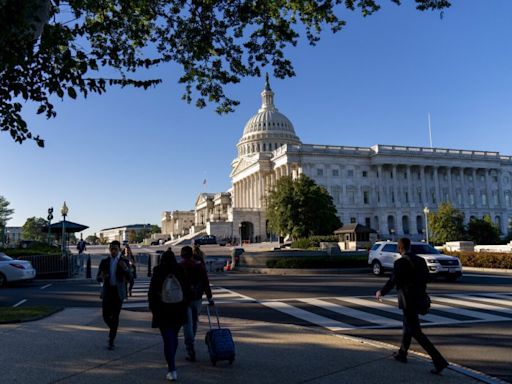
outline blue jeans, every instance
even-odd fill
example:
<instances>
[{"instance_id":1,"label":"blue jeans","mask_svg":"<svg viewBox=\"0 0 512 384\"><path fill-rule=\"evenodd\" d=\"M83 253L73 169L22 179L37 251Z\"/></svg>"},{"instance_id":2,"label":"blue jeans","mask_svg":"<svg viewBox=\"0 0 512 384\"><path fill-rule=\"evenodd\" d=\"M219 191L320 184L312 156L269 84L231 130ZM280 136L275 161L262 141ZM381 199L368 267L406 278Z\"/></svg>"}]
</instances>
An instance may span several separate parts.
<instances>
[{"instance_id":1,"label":"blue jeans","mask_svg":"<svg viewBox=\"0 0 512 384\"><path fill-rule=\"evenodd\" d=\"M183 325L184 333L184 338L186 349L189 355L195 354L194 343L195 336L197 331L198 321L198 317L201 310L202 304L202 298L200 299L191 301L188 306L187 311L187 323Z\"/></svg>"},{"instance_id":2,"label":"blue jeans","mask_svg":"<svg viewBox=\"0 0 512 384\"><path fill-rule=\"evenodd\" d=\"M160 332L163 340L164 348L164 353L168 368L169 371L176 371L175 360L176 353L178 346L178 337L179 329L175 330L171 328L160 328Z\"/></svg>"}]
</instances>

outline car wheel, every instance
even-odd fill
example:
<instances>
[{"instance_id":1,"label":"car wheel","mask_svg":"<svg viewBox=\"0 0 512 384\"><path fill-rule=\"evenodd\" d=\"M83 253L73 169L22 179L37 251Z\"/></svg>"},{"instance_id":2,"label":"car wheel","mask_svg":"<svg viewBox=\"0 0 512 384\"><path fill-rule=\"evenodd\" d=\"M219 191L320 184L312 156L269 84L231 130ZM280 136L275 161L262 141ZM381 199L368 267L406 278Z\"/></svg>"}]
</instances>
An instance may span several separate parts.
<instances>
[{"instance_id":1,"label":"car wheel","mask_svg":"<svg viewBox=\"0 0 512 384\"><path fill-rule=\"evenodd\" d=\"M1 273L0 274L0 287L4 287L6 285L7 281L6 277Z\"/></svg>"},{"instance_id":2,"label":"car wheel","mask_svg":"<svg viewBox=\"0 0 512 384\"><path fill-rule=\"evenodd\" d=\"M381 263L377 260L374 260L372 263L372 270L373 274L377 276L381 275L383 271L382 272L382 267Z\"/></svg>"}]
</instances>

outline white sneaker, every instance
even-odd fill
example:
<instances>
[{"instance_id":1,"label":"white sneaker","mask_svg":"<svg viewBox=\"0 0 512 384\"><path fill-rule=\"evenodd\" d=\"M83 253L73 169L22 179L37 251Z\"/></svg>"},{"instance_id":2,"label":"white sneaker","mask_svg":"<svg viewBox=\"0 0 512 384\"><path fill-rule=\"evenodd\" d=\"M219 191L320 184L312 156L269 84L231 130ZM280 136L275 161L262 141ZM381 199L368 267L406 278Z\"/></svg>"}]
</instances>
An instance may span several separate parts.
<instances>
[{"instance_id":1,"label":"white sneaker","mask_svg":"<svg viewBox=\"0 0 512 384\"><path fill-rule=\"evenodd\" d=\"M177 376L177 371L171 371L167 373L166 378L167 380L172 381L177 381L178 377Z\"/></svg>"}]
</instances>

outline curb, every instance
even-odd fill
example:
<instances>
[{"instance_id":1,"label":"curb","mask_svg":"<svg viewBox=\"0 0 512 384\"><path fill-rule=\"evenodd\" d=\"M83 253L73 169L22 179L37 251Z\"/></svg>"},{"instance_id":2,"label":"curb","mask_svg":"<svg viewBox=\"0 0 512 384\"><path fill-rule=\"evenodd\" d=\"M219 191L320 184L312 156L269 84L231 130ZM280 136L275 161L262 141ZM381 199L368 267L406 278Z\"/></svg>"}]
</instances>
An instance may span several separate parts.
<instances>
[{"instance_id":1,"label":"curb","mask_svg":"<svg viewBox=\"0 0 512 384\"><path fill-rule=\"evenodd\" d=\"M449 366L445 369L449 369L461 374L487 384L509 384L507 382L471 368L465 367L456 363L449 362ZM338 334L334 336L342 339L349 340L373 346L374 347L381 348L393 351L396 351L397 347L391 344L361 337ZM431 361L430 356L427 354L421 352L417 352L413 350L408 350L409 355L413 355L417 358L422 360Z\"/></svg>"},{"instance_id":2,"label":"curb","mask_svg":"<svg viewBox=\"0 0 512 384\"><path fill-rule=\"evenodd\" d=\"M235 272L242 272L258 274L279 275L302 274L311 274L315 275L322 274L333 274L356 273L371 273L371 267L353 268L339 268L305 269L284 268L248 267L236 267Z\"/></svg>"},{"instance_id":3,"label":"curb","mask_svg":"<svg viewBox=\"0 0 512 384\"><path fill-rule=\"evenodd\" d=\"M485 268L469 267L464 267L463 265L463 272L483 272L500 274L501 273L508 274L512 274L512 269Z\"/></svg>"}]
</instances>

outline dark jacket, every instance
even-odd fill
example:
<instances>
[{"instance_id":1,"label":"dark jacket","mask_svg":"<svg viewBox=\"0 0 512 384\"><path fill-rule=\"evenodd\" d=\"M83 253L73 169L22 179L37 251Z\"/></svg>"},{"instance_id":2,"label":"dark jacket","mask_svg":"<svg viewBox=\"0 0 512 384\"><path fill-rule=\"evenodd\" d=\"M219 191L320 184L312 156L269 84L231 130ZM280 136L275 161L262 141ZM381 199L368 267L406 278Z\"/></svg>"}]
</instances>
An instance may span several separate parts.
<instances>
[{"instance_id":1,"label":"dark jacket","mask_svg":"<svg viewBox=\"0 0 512 384\"><path fill-rule=\"evenodd\" d=\"M205 265L200 262L193 259L182 259L180 264L184 269L190 284L188 291L190 296L190 300L198 300L202 298L205 293L208 299L212 299L212 292L210 286L209 280Z\"/></svg>"},{"instance_id":2,"label":"dark jacket","mask_svg":"<svg viewBox=\"0 0 512 384\"><path fill-rule=\"evenodd\" d=\"M115 272L116 276L116 283L118 294L122 302L126 297L126 282L132 279L131 271L127 264L124 262L122 256L117 264L117 267ZM110 267L111 255L101 260L100 264L98 268L97 279L98 282L103 282L102 293L102 297L104 301L107 297L108 289L110 286Z\"/></svg>"},{"instance_id":3,"label":"dark jacket","mask_svg":"<svg viewBox=\"0 0 512 384\"><path fill-rule=\"evenodd\" d=\"M405 253L402 257L395 261L392 275L381 290L381 294L385 295L395 287L397 291L398 301L399 308L417 312L416 304L421 296L425 294L427 282L429 277L429 273L424 259L412 253Z\"/></svg>"},{"instance_id":4,"label":"dark jacket","mask_svg":"<svg viewBox=\"0 0 512 384\"><path fill-rule=\"evenodd\" d=\"M161 293L164 280L169 274L173 274L181 284L182 290L185 296L188 281L181 265L161 264L153 268L153 273L150 284L148 295L149 307L153 315L152 324L152 328L171 328L177 331L187 320L187 310L188 302L185 297L182 303L163 303L161 300Z\"/></svg>"}]
</instances>

